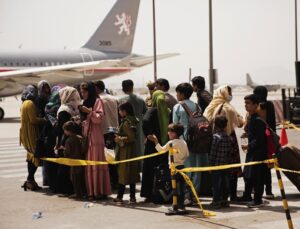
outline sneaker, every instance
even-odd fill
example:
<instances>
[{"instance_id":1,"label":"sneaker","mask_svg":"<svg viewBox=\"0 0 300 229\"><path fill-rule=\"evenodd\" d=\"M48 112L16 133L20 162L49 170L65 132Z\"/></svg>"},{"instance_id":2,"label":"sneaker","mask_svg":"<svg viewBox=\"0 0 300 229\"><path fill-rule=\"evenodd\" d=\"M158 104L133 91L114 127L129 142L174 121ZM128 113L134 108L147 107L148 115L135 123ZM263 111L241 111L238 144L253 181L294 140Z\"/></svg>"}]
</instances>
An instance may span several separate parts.
<instances>
[{"instance_id":1,"label":"sneaker","mask_svg":"<svg viewBox=\"0 0 300 229\"><path fill-rule=\"evenodd\" d=\"M191 206L192 204L192 200L188 198L184 200L184 206Z\"/></svg>"},{"instance_id":2,"label":"sneaker","mask_svg":"<svg viewBox=\"0 0 300 229\"><path fill-rule=\"evenodd\" d=\"M225 200L220 203L221 205L221 207L225 208L229 208L230 206L229 201Z\"/></svg>"},{"instance_id":3,"label":"sneaker","mask_svg":"<svg viewBox=\"0 0 300 229\"><path fill-rule=\"evenodd\" d=\"M252 197L247 197L243 196L241 197L237 197L236 201L242 203L247 203L252 201Z\"/></svg>"},{"instance_id":4,"label":"sneaker","mask_svg":"<svg viewBox=\"0 0 300 229\"><path fill-rule=\"evenodd\" d=\"M267 194L266 193L265 198L270 200L275 199L275 197L273 193L269 193L271 194Z\"/></svg>"},{"instance_id":5,"label":"sneaker","mask_svg":"<svg viewBox=\"0 0 300 229\"><path fill-rule=\"evenodd\" d=\"M185 208L181 208L176 210L173 209L173 207L169 207L168 210L169 211L164 214L169 215L183 215L188 214L188 212Z\"/></svg>"},{"instance_id":6,"label":"sneaker","mask_svg":"<svg viewBox=\"0 0 300 229\"><path fill-rule=\"evenodd\" d=\"M130 204L135 204L136 203L136 199L134 198L130 198L129 203Z\"/></svg>"},{"instance_id":7,"label":"sneaker","mask_svg":"<svg viewBox=\"0 0 300 229\"><path fill-rule=\"evenodd\" d=\"M123 200L119 198L114 198L113 201L114 202L118 204L124 203L123 202Z\"/></svg>"},{"instance_id":8,"label":"sneaker","mask_svg":"<svg viewBox=\"0 0 300 229\"><path fill-rule=\"evenodd\" d=\"M263 202L257 203L254 201L252 201L246 205L248 206L246 207L251 208L258 208L264 206Z\"/></svg>"},{"instance_id":9,"label":"sneaker","mask_svg":"<svg viewBox=\"0 0 300 229\"><path fill-rule=\"evenodd\" d=\"M181 207L183 208L178 208L179 215L184 215L188 213L188 212L185 207Z\"/></svg>"},{"instance_id":10,"label":"sneaker","mask_svg":"<svg viewBox=\"0 0 300 229\"><path fill-rule=\"evenodd\" d=\"M213 209L218 209L222 208L221 201L215 202L217 201L212 201L209 205L210 208Z\"/></svg>"}]
</instances>

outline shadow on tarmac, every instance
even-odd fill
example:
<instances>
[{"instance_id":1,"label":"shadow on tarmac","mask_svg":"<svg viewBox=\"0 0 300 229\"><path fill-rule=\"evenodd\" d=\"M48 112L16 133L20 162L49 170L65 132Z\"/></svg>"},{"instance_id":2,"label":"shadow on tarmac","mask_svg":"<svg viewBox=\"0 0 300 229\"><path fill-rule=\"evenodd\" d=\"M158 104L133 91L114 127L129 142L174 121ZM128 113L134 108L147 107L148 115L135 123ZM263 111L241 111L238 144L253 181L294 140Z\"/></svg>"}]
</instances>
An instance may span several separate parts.
<instances>
[{"instance_id":1,"label":"shadow on tarmac","mask_svg":"<svg viewBox=\"0 0 300 229\"><path fill-rule=\"evenodd\" d=\"M8 118L4 118L4 119L0 121L0 123L20 123L20 117L10 117Z\"/></svg>"}]
</instances>

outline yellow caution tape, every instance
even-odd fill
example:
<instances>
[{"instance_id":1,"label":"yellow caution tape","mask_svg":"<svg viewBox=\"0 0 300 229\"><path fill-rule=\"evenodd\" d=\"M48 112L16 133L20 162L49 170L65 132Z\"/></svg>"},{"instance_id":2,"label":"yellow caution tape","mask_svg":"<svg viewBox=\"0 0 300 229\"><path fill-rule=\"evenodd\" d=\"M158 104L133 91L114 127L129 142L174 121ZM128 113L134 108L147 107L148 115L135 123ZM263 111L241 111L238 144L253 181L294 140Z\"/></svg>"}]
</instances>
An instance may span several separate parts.
<instances>
[{"instance_id":1,"label":"yellow caution tape","mask_svg":"<svg viewBox=\"0 0 300 229\"><path fill-rule=\"evenodd\" d=\"M201 167L197 167L185 168L178 171L179 172L201 172L205 171L220 170L226 169L235 168L243 166L247 166L261 164L266 163L268 164L273 163L276 161L273 159L270 159L262 161L243 163L235 164L221 165L217 166Z\"/></svg>"},{"instance_id":2,"label":"yellow caution tape","mask_svg":"<svg viewBox=\"0 0 300 229\"><path fill-rule=\"evenodd\" d=\"M177 173L178 171L183 178L184 178L186 182L190 187L193 193L195 198L196 198L198 204L203 215L203 216L207 217L212 216L216 216L216 213L210 211L204 210L198 196L193 184L189 177L184 173L180 171L177 170Z\"/></svg>"},{"instance_id":3,"label":"yellow caution tape","mask_svg":"<svg viewBox=\"0 0 300 229\"><path fill-rule=\"evenodd\" d=\"M293 173L300 174L300 171L289 170L287 169L276 167L278 168L274 168L277 170L281 170L280 171Z\"/></svg>"},{"instance_id":4,"label":"yellow caution tape","mask_svg":"<svg viewBox=\"0 0 300 229\"><path fill-rule=\"evenodd\" d=\"M284 122L283 125L283 127L286 127L294 129L298 131L300 131L300 128L295 125L295 124L288 122Z\"/></svg>"},{"instance_id":5,"label":"yellow caution tape","mask_svg":"<svg viewBox=\"0 0 300 229\"><path fill-rule=\"evenodd\" d=\"M77 159L63 158L40 158L43 160L52 162L65 165L72 166L80 166L95 165L99 165L116 164L129 162L141 160L157 156L167 153L167 151L162 151L160 152L159 152L144 156L141 156L129 159L118 161L109 162L99 161L81 160Z\"/></svg>"}]
</instances>

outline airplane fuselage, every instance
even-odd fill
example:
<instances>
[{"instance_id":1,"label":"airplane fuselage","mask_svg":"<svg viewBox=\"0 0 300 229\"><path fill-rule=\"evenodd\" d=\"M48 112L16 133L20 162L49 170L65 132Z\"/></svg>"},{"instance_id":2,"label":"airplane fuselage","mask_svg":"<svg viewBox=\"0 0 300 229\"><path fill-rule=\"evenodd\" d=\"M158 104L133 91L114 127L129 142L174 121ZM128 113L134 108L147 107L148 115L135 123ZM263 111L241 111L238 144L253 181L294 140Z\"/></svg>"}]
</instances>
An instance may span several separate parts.
<instances>
[{"instance_id":1,"label":"airplane fuselage","mask_svg":"<svg viewBox=\"0 0 300 229\"><path fill-rule=\"evenodd\" d=\"M0 51L0 72L10 71L22 69L31 68L54 66L84 62L88 62L101 60L114 59L120 59L124 58L129 54L113 53L106 53L98 51L81 48L82 49L74 50L46 51L42 52L36 51L37 52L18 50L13 52L9 51ZM117 75L126 72L131 69L127 67L121 68L100 68L86 69L86 71L81 72L82 77L71 78L68 76L64 77L64 76L57 73L52 77L47 79L53 84L60 83L64 83L68 82L70 84L78 83L84 80L90 80L101 79L106 78L112 75ZM28 77L24 77L24 81L21 83L26 85L30 76ZM55 75L60 76L55 78ZM38 82L41 79L37 79ZM30 80L31 84L33 82ZM0 94L1 97L1 91Z\"/></svg>"}]
</instances>

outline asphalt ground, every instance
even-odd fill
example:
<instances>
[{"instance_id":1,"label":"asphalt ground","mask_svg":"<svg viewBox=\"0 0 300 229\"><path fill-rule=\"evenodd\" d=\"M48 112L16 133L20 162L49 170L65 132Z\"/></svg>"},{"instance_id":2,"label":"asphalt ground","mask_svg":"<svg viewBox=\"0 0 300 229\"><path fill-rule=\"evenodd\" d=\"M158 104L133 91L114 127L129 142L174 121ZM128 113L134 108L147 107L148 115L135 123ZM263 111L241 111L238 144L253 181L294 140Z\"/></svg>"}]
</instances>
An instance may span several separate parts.
<instances>
[{"instance_id":1,"label":"asphalt ground","mask_svg":"<svg viewBox=\"0 0 300 229\"><path fill-rule=\"evenodd\" d=\"M45 189L39 192L23 191L21 186L26 177L25 150L19 144L19 116L20 102L11 97L5 99L0 105L6 110L6 119L0 122L0 216L0 228L6 229L27 228L121 228L232 228L247 228L251 229L266 228L287 228L286 221L274 170L272 174L273 184L273 192L276 196L275 200L265 200L265 206L259 209L250 209L243 205L236 205L232 204L230 208L215 210L216 216L205 219L197 206L188 207L189 214L184 216L165 216L168 206L145 203L139 196L140 185L137 186L137 204L131 205L126 201L129 197L128 193L124 196L125 202L122 206L112 202L113 194L108 200L91 202L83 201L77 201L51 194ZM298 189L282 174L287 198L295 228L300 228L300 195ZM234 94L233 105L244 115L243 102L243 96L249 92L243 91ZM287 130L289 142L300 148L300 133L294 130ZM201 202L206 210L211 201L210 197L200 197ZM36 175L37 182L41 185L42 177L40 167ZM238 189L240 195L244 187L243 180L239 179ZM33 219L33 214L41 211L42 217L38 219ZM241 151L242 162L246 154ZM237 130L237 135L242 134L241 130ZM91 204L89 208L85 207L87 203ZM274 98L280 95L273 94Z\"/></svg>"}]
</instances>

